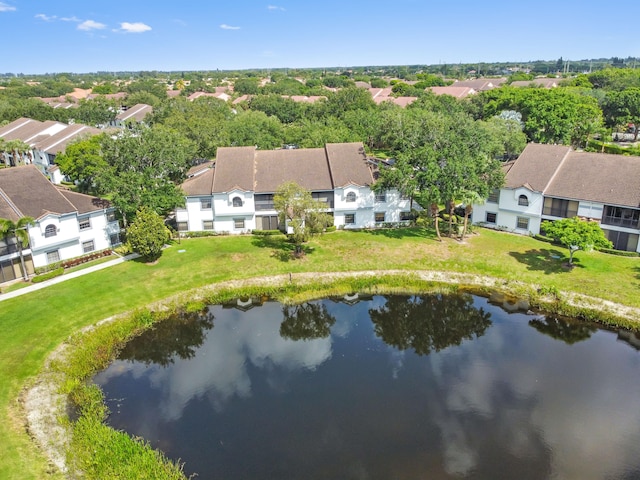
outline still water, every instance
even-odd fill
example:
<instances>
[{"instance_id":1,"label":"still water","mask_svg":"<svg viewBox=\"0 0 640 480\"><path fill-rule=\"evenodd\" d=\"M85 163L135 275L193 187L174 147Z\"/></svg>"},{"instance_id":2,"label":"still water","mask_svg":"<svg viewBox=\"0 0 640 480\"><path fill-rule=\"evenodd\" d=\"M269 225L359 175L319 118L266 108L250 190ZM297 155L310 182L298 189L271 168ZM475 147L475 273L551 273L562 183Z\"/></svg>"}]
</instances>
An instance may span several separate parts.
<instances>
[{"instance_id":1,"label":"still water","mask_svg":"<svg viewBox=\"0 0 640 480\"><path fill-rule=\"evenodd\" d=\"M203 479L484 479L640 479L640 352L617 334L577 322L521 312L510 313L484 298L467 295L379 296L363 298L354 295L338 300L323 300L290 307L249 298L226 306L212 306L203 314L194 314L165 323L130 343L109 368L94 378L103 389L111 412L109 425L144 438L171 458L183 461L186 475L197 473Z\"/></svg>"}]
</instances>

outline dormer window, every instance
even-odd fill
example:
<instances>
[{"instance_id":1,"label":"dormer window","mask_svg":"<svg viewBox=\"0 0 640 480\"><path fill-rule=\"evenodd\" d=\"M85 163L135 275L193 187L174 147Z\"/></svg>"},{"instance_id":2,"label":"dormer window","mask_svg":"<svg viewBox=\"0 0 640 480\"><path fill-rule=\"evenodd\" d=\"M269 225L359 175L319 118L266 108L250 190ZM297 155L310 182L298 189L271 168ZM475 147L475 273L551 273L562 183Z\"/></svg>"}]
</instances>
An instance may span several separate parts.
<instances>
[{"instance_id":1,"label":"dormer window","mask_svg":"<svg viewBox=\"0 0 640 480\"><path fill-rule=\"evenodd\" d=\"M57 235L57 229L55 225L51 224L45 228L45 230L44 234L45 238L55 236Z\"/></svg>"},{"instance_id":2,"label":"dormer window","mask_svg":"<svg viewBox=\"0 0 640 480\"><path fill-rule=\"evenodd\" d=\"M518 199L518 205L521 206L529 206L529 201L527 196L525 195L520 195Z\"/></svg>"},{"instance_id":3,"label":"dormer window","mask_svg":"<svg viewBox=\"0 0 640 480\"><path fill-rule=\"evenodd\" d=\"M233 207L241 207L243 206L243 202L241 198L238 196L237 196L232 199L232 203Z\"/></svg>"},{"instance_id":4,"label":"dormer window","mask_svg":"<svg viewBox=\"0 0 640 480\"><path fill-rule=\"evenodd\" d=\"M346 202L355 202L356 200L356 194L353 192L348 192L346 196Z\"/></svg>"}]
</instances>

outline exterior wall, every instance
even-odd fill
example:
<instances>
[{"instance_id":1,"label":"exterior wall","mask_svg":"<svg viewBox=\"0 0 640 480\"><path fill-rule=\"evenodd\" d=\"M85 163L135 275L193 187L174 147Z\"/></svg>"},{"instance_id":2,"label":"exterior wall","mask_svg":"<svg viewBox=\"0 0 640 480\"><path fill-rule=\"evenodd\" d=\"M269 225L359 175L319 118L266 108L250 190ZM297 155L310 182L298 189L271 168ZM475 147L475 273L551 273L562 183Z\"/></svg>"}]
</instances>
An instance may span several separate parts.
<instances>
[{"instance_id":1,"label":"exterior wall","mask_svg":"<svg viewBox=\"0 0 640 480\"><path fill-rule=\"evenodd\" d=\"M523 234L536 233L540 232L541 217L544 201L542 194L523 187L515 189L508 189L504 188L500 190L499 198L497 203L488 201L481 205L473 205L473 212L471 217L472 223L483 224L490 228L494 228ZM520 228L518 224L518 219L524 219L528 219L528 224L527 228ZM495 223L488 222L487 217L487 213L497 214ZM519 205L519 200L521 195L527 197L528 205Z\"/></svg>"},{"instance_id":2,"label":"exterior wall","mask_svg":"<svg viewBox=\"0 0 640 480\"><path fill-rule=\"evenodd\" d=\"M49 262L46 253L57 251L60 261L84 255L94 251L104 250L112 246L110 236L118 233L120 229L117 221L108 221L106 211L99 211L79 216L75 213L63 215L49 215L39 220L35 226L29 228L31 251L34 267L46 266ZM89 218L90 226L80 231L79 219ZM56 235L45 237L46 229L49 225L56 227ZM84 242L93 242L93 248L85 252L83 247Z\"/></svg>"},{"instance_id":3,"label":"exterior wall","mask_svg":"<svg viewBox=\"0 0 640 480\"><path fill-rule=\"evenodd\" d=\"M187 197L185 207L176 209L176 219L180 231L204 231L204 221L213 221L214 232L235 234L246 233L256 229L262 229L262 225L257 223L257 217L272 216L277 216L277 212L273 210L262 210L256 211L254 197L252 192L233 191L227 194L216 194L212 196L199 196ZM368 187L351 186L334 190L334 208L327 210L334 214L334 225L343 228L371 228L383 226L384 223L397 223L403 221L402 212L410 213L411 203L409 199L404 198L395 190L386 191L385 202L378 201L374 192ZM233 197L240 197L243 202L242 206L233 206ZM349 215L354 215L355 222L351 224L345 224L345 217ZM211 208L203 209L201 200L211 200ZM384 222L376 222L376 213L384 213ZM349 193L355 194L355 202L346 201ZM244 225L240 228L239 221L244 221ZM420 208L414 204L414 208Z\"/></svg>"}]
</instances>

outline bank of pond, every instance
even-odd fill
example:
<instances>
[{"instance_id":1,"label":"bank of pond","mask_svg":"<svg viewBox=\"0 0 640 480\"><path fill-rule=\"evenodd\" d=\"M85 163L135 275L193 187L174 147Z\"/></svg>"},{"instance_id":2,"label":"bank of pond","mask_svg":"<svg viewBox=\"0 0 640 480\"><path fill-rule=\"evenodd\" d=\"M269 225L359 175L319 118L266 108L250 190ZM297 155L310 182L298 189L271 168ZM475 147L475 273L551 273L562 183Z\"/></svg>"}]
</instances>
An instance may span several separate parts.
<instances>
[{"instance_id":1,"label":"bank of pond","mask_svg":"<svg viewBox=\"0 0 640 480\"><path fill-rule=\"evenodd\" d=\"M215 304L188 302L176 307L137 312L72 338L69 358L58 367L69 379L65 385L74 408L69 427L72 433L67 460L68 468L96 479L122 475L139 478L178 478L325 479L502 478L640 478L640 336L631 331L607 328L593 322L536 311L528 302L497 294L482 296L453 287L436 287L418 294L384 294L374 289L354 290L304 302L291 302L296 297L262 289L218 293Z\"/></svg>"}]
</instances>

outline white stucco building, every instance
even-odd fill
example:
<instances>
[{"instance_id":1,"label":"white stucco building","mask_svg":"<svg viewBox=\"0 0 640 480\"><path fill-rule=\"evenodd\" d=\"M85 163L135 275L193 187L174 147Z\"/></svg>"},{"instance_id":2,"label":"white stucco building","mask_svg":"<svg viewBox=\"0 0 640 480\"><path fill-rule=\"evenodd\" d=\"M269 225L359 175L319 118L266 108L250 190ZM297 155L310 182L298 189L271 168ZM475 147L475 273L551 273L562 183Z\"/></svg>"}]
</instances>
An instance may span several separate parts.
<instances>
[{"instance_id":1,"label":"white stucco building","mask_svg":"<svg viewBox=\"0 0 640 480\"><path fill-rule=\"evenodd\" d=\"M249 232L256 229L269 230L281 228L273 202L273 197L279 186L286 182L294 182L311 192L313 197L326 203L327 211L334 216L334 225L340 228L371 228L388 223L404 222L410 219L410 199L402 197L395 189L376 195L371 189L374 179L374 164L367 158L362 143L345 143L341 144L328 144L323 148L299 149L285 149L266 151L258 150L254 147L219 147L215 166L208 168L188 179L182 186L186 194L186 206L176 211L178 231L211 231L235 234Z\"/></svg>"},{"instance_id":2,"label":"white stucco building","mask_svg":"<svg viewBox=\"0 0 640 480\"><path fill-rule=\"evenodd\" d=\"M615 249L640 252L640 157L584 152L577 152L566 146L529 144L516 161L505 163L506 182L504 187L490 196L483 205L474 205L472 222L523 234L540 233L541 221L568 218L576 216L598 222Z\"/></svg>"},{"instance_id":3,"label":"white stucco building","mask_svg":"<svg viewBox=\"0 0 640 480\"><path fill-rule=\"evenodd\" d=\"M34 165L27 165L0 169L0 218L16 221L23 217L31 217L35 219L35 224L28 228L29 244L23 251L28 273L33 273L34 269L94 252L107 249L120 243L120 228L114 212L109 203L102 199L61 189L52 184ZM21 277L19 255L18 249L13 238L0 239L0 284Z\"/></svg>"}]
</instances>

